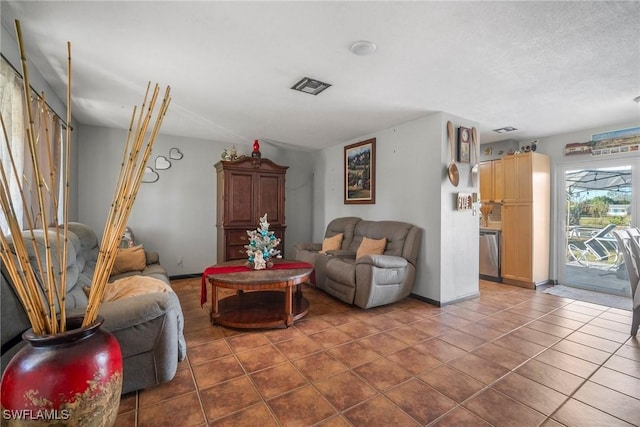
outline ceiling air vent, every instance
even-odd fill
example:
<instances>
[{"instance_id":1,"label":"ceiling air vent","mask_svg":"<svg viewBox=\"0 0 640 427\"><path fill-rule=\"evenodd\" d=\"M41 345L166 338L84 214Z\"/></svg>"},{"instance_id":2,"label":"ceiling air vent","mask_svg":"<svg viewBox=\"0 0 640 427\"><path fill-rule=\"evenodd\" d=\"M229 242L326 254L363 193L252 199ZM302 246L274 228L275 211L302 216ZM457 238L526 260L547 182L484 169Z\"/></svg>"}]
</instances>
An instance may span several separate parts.
<instances>
[{"instance_id":1,"label":"ceiling air vent","mask_svg":"<svg viewBox=\"0 0 640 427\"><path fill-rule=\"evenodd\" d=\"M295 90L313 95L317 95L332 85L326 83L306 77L305 77L293 86L290 88Z\"/></svg>"},{"instance_id":2,"label":"ceiling air vent","mask_svg":"<svg viewBox=\"0 0 640 427\"><path fill-rule=\"evenodd\" d=\"M492 130L494 131L501 134L511 132L517 130L517 129L511 126L508 126L497 129Z\"/></svg>"}]
</instances>

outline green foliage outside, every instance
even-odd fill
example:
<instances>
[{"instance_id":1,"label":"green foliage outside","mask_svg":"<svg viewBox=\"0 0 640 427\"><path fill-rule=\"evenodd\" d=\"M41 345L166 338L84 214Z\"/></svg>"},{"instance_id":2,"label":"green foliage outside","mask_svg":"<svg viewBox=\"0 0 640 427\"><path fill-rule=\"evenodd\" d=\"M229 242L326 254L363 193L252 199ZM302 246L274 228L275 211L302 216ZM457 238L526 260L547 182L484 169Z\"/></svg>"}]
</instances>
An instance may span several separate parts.
<instances>
[{"instance_id":1,"label":"green foliage outside","mask_svg":"<svg viewBox=\"0 0 640 427\"><path fill-rule=\"evenodd\" d=\"M630 195L626 193L610 192L605 195L600 195L589 198L583 197L568 200L568 219L569 225L573 231L569 233L567 251L568 261L581 259L581 264L585 262L590 263L596 262L596 258L585 250L584 241L591 237L592 233L610 224L614 224L618 227L624 228L630 226L631 217L630 212L625 216L611 216L607 215L610 205L631 205ZM612 249L612 256L606 260L601 260L606 266L616 262L615 251Z\"/></svg>"},{"instance_id":2,"label":"green foliage outside","mask_svg":"<svg viewBox=\"0 0 640 427\"><path fill-rule=\"evenodd\" d=\"M569 225L574 226L600 228L612 223L618 226L629 227L631 218L630 214L625 216L608 216L609 205L631 205L631 200L630 195L626 193L609 192L605 195L594 196L588 199L584 197L578 200L568 200L569 218Z\"/></svg>"}]
</instances>

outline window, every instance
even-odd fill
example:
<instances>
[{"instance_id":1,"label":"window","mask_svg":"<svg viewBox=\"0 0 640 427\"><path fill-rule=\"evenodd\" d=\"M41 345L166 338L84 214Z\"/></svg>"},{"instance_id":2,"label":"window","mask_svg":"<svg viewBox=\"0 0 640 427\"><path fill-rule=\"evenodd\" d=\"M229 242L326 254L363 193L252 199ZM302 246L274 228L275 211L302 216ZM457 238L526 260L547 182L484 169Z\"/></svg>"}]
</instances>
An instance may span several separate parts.
<instances>
[{"instance_id":1,"label":"window","mask_svg":"<svg viewBox=\"0 0 640 427\"><path fill-rule=\"evenodd\" d=\"M2 165L3 177L2 189L6 192L21 228L25 229L30 220L35 228L42 227L42 219L46 218L49 224L57 223L58 210L55 201L59 199L58 195L61 187L60 176L62 152L62 121L35 92L30 97L34 131L34 148L40 161L40 179L35 177L31 153L27 136L28 114L25 105L22 79L4 59L0 63L0 112L2 119L2 132L0 132L0 160ZM46 209L40 212L37 193L38 182L42 183ZM4 211L0 221L0 228L3 233L8 233L8 225Z\"/></svg>"}]
</instances>

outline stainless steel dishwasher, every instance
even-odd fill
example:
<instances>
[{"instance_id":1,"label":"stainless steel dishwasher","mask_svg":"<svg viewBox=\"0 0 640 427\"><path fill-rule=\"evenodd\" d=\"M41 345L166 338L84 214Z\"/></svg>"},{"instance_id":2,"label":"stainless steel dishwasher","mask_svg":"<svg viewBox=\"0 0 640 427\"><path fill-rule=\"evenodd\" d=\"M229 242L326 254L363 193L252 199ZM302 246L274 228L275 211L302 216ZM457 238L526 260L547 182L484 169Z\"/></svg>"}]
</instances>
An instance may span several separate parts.
<instances>
[{"instance_id":1,"label":"stainless steel dishwasher","mask_svg":"<svg viewBox=\"0 0 640 427\"><path fill-rule=\"evenodd\" d=\"M481 228L479 238L479 276L484 279L501 282L501 234L499 230L482 230Z\"/></svg>"}]
</instances>

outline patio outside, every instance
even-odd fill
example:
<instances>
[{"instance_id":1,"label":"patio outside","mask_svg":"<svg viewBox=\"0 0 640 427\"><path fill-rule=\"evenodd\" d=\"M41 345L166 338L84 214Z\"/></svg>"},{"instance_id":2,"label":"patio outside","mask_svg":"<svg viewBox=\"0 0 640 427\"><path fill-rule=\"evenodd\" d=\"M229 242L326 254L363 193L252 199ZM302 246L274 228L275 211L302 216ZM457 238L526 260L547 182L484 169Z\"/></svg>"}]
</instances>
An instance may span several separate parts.
<instances>
[{"instance_id":1,"label":"patio outside","mask_svg":"<svg viewBox=\"0 0 640 427\"><path fill-rule=\"evenodd\" d=\"M566 190L566 256L565 275L568 285L622 295L629 294L629 285L626 270L611 230L628 228L631 223L631 167L618 167L616 168L584 169L565 172Z\"/></svg>"}]
</instances>

